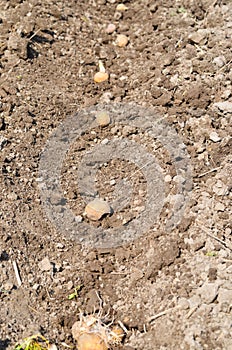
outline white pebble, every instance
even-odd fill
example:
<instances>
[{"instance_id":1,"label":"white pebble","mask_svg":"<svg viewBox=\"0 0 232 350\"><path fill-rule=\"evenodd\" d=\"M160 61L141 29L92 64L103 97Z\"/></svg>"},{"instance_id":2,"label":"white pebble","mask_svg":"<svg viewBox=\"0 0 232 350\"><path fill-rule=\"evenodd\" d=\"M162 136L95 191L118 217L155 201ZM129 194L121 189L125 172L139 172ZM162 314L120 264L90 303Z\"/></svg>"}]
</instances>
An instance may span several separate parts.
<instances>
[{"instance_id":1,"label":"white pebble","mask_svg":"<svg viewBox=\"0 0 232 350\"><path fill-rule=\"evenodd\" d=\"M213 64L214 62L219 68L223 67L226 63L226 60L224 56L217 56L219 57L215 57L213 60Z\"/></svg>"},{"instance_id":2,"label":"white pebble","mask_svg":"<svg viewBox=\"0 0 232 350\"><path fill-rule=\"evenodd\" d=\"M218 132L211 132L209 136L210 137L210 141L211 140L214 142L219 142L221 139L217 133Z\"/></svg>"},{"instance_id":3,"label":"white pebble","mask_svg":"<svg viewBox=\"0 0 232 350\"><path fill-rule=\"evenodd\" d=\"M82 222L83 219L81 215L77 215L76 217L75 215L75 222L79 223Z\"/></svg>"},{"instance_id":4,"label":"white pebble","mask_svg":"<svg viewBox=\"0 0 232 350\"><path fill-rule=\"evenodd\" d=\"M218 211L224 211L225 209L225 207L223 203L218 202L218 203L215 204L215 210Z\"/></svg>"},{"instance_id":5,"label":"white pebble","mask_svg":"<svg viewBox=\"0 0 232 350\"><path fill-rule=\"evenodd\" d=\"M164 179L165 182L167 183L172 181L172 177L170 175L166 175Z\"/></svg>"},{"instance_id":6,"label":"white pebble","mask_svg":"<svg viewBox=\"0 0 232 350\"><path fill-rule=\"evenodd\" d=\"M105 145L109 143L109 139L106 138L102 140L101 143L101 144Z\"/></svg>"},{"instance_id":7,"label":"white pebble","mask_svg":"<svg viewBox=\"0 0 232 350\"><path fill-rule=\"evenodd\" d=\"M107 34L111 34L116 30L116 26L112 23L108 24L108 25L105 30L105 31Z\"/></svg>"},{"instance_id":8,"label":"white pebble","mask_svg":"<svg viewBox=\"0 0 232 350\"><path fill-rule=\"evenodd\" d=\"M52 265L48 257L45 257L45 258L41 260L38 264L39 267L41 271L50 271L52 269Z\"/></svg>"}]
</instances>

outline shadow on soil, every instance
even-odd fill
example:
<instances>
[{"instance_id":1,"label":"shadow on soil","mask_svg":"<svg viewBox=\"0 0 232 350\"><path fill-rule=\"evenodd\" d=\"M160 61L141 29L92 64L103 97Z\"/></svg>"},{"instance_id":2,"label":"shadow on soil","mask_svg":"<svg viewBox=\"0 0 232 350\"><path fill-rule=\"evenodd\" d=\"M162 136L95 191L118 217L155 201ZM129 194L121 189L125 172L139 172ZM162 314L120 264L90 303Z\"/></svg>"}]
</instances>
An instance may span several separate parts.
<instances>
[{"instance_id":1,"label":"shadow on soil","mask_svg":"<svg viewBox=\"0 0 232 350\"><path fill-rule=\"evenodd\" d=\"M10 342L10 340L9 339L3 340L0 339L0 350L4 350L9 346Z\"/></svg>"}]
</instances>

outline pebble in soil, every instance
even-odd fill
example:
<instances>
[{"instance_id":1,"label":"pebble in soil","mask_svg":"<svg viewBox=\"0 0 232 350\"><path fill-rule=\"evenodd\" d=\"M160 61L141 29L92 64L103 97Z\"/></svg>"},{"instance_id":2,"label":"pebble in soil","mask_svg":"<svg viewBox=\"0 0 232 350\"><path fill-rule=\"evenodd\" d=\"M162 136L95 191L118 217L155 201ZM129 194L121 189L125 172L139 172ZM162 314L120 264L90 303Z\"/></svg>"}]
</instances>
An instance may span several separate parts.
<instances>
[{"instance_id":1,"label":"pebble in soil","mask_svg":"<svg viewBox=\"0 0 232 350\"><path fill-rule=\"evenodd\" d=\"M123 34L119 34L117 37L115 42L117 46L121 47L125 47L128 44L129 40L127 36Z\"/></svg>"},{"instance_id":2,"label":"pebble in soil","mask_svg":"<svg viewBox=\"0 0 232 350\"><path fill-rule=\"evenodd\" d=\"M107 34L111 34L116 30L116 26L112 23L109 23L105 30L105 31Z\"/></svg>"}]
</instances>

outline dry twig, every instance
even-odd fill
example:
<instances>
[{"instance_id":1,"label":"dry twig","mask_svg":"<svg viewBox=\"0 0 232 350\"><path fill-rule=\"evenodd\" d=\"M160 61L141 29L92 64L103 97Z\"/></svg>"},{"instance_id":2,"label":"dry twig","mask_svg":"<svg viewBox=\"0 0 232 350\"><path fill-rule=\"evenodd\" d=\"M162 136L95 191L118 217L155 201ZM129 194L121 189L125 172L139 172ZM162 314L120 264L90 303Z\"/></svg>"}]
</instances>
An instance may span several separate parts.
<instances>
[{"instance_id":1,"label":"dry twig","mask_svg":"<svg viewBox=\"0 0 232 350\"><path fill-rule=\"evenodd\" d=\"M180 308L180 306L178 306L168 309L165 310L155 315L150 317L149 322L153 322L153 321L162 316L167 314Z\"/></svg>"},{"instance_id":2,"label":"dry twig","mask_svg":"<svg viewBox=\"0 0 232 350\"><path fill-rule=\"evenodd\" d=\"M223 246L231 251L232 251L232 246L226 242L222 240L216 236L212 234L204 227L202 227L198 226L198 228L202 230L210 237L214 239L223 245Z\"/></svg>"},{"instance_id":3,"label":"dry twig","mask_svg":"<svg viewBox=\"0 0 232 350\"><path fill-rule=\"evenodd\" d=\"M16 261L14 261L12 262L16 278L19 288L22 284L22 280L21 280L19 272Z\"/></svg>"},{"instance_id":4,"label":"dry twig","mask_svg":"<svg viewBox=\"0 0 232 350\"><path fill-rule=\"evenodd\" d=\"M222 168L221 165L220 167L214 168L210 170L199 175L198 174L198 178L202 177L206 175L216 171Z\"/></svg>"}]
</instances>

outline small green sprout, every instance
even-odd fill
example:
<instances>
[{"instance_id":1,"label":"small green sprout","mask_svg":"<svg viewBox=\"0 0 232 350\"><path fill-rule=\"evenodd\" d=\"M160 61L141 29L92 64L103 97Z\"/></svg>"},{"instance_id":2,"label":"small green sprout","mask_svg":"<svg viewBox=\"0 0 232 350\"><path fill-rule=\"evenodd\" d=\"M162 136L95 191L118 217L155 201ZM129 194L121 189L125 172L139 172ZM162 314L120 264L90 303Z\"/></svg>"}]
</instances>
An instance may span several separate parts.
<instances>
[{"instance_id":1,"label":"small green sprout","mask_svg":"<svg viewBox=\"0 0 232 350\"><path fill-rule=\"evenodd\" d=\"M185 8L181 6L181 8L180 6L177 10L178 13L185 13L186 11L186 9Z\"/></svg>"},{"instance_id":2,"label":"small green sprout","mask_svg":"<svg viewBox=\"0 0 232 350\"><path fill-rule=\"evenodd\" d=\"M81 285L79 285L74 288L74 292L68 295L68 299L71 300L78 297L78 294L81 289L83 286Z\"/></svg>"},{"instance_id":3,"label":"small green sprout","mask_svg":"<svg viewBox=\"0 0 232 350\"><path fill-rule=\"evenodd\" d=\"M213 251L210 251L206 253L206 256L213 257L217 256L217 252Z\"/></svg>"},{"instance_id":4,"label":"small green sprout","mask_svg":"<svg viewBox=\"0 0 232 350\"><path fill-rule=\"evenodd\" d=\"M39 334L37 335L35 335L28 337L23 340L21 344L16 344L14 350L49 350L50 346L50 345L47 339L41 335Z\"/></svg>"},{"instance_id":5,"label":"small green sprout","mask_svg":"<svg viewBox=\"0 0 232 350\"><path fill-rule=\"evenodd\" d=\"M0 295L1 293L5 294L10 292L10 291L3 289L0 288Z\"/></svg>"}]
</instances>

